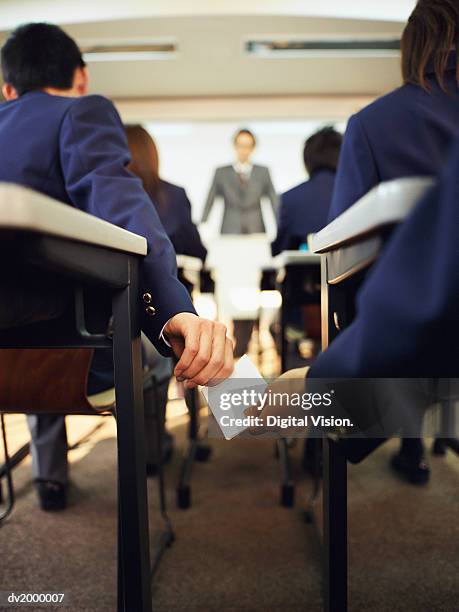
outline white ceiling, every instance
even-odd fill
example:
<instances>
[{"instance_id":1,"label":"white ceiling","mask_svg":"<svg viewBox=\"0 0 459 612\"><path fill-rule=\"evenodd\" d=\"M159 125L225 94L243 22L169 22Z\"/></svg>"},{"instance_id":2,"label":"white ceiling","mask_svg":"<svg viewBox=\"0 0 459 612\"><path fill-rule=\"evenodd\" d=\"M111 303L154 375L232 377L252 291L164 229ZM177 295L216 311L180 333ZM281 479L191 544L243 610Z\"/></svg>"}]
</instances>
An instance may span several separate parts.
<instances>
[{"instance_id":1,"label":"white ceiling","mask_svg":"<svg viewBox=\"0 0 459 612\"><path fill-rule=\"evenodd\" d=\"M250 0L97 0L24 0L0 0L0 22L5 30L24 22L38 19L61 23L73 23L89 21L102 21L120 19L173 16L262 15L296 15L381 20L405 21L416 4L416 0L333 0Z\"/></svg>"},{"instance_id":2,"label":"white ceiling","mask_svg":"<svg viewBox=\"0 0 459 612\"><path fill-rule=\"evenodd\" d=\"M89 42L123 40L171 38L177 41L179 51L177 57L171 60L104 63L94 63L90 66L93 89L114 97L198 96L324 94L378 94L399 84L399 59L395 57L355 58L327 57L303 59L264 59L245 56L243 49L244 40L250 36L273 35L338 34L361 33L368 34L400 34L401 26L397 23L299 17L241 16L197 17L155 18L73 25L66 28L83 45Z\"/></svg>"},{"instance_id":3,"label":"white ceiling","mask_svg":"<svg viewBox=\"0 0 459 612\"><path fill-rule=\"evenodd\" d=\"M208 2L192 0L176 0L148 2L119 3L115 0L111 3L113 9L104 13L111 16L102 20L104 1L88 3L84 0L70 4L65 1L16 2L4 1L0 3L0 23L14 25L26 21L48 20L63 23L64 27L81 44L146 41L164 39L177 41L179 51L174 59L124 62L94 62L90 64L91 90L117 99L172 97L298 95L377 95L396 87L400 81L399 57L321 57L294 59L264 59L245 56L242 43L249 37L272 35L300 36L305 35L323 36L338 35L400 35L403 25L400 21L349 19L304 16L306 5L310 13L315 13L313 2L266 0L262 2ZM373 13L380 17L405 17L414 1L356 2L329 2L322 0L320 9L323 14L334 5L335 16L341 13L344 4L348 12L369 13L368 4L374 5ZM139 18L120 18L123 6L124 14L128 3L130 15L139 14L141 9L150 15L156 11L158 15ZM171 16L180 5L189 9L184 16ZM216 6L226 5L226 15L221 15ZM93 20L81 22L83 15L86 19L93 14ZM207 5L207 15L199 14L199 6L203 12ZM5 5L10 5L10 12L4 13ZM382 5L386 8L383 12L375 5ZM280 14L273 14L275 4ZM245 12L251 6L254 13ZM284 14L296 10L293 16ZM265 8L265 12L260 11L261 3ZM268 6L272 9L269 15L266 10Z\"/></svg>"}]
</instances>

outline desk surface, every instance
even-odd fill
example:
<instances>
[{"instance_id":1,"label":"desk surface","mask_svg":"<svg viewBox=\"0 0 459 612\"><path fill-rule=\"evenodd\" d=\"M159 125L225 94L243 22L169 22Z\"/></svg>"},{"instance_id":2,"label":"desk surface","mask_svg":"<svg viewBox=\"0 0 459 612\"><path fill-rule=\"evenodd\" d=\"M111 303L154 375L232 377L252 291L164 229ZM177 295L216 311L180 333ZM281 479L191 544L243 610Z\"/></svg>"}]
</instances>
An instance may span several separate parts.
<instances>
[{"instance_id":1,"label":"desk surface","mask_svg":"<svg viewBox=\"0 0 459 612\"><path fill-rule=\"evenodd\" d=\"M284 251L272 259L273 264L272 267L279 269L288 266L311 264L320 264L320 255L306 251L292 250Z\"/></svg>"},{"instance_id":2,"label":"desk surface","mask_svg":"<svg viewBox=\"0 0 459 612\"><path fill-rule=\"evenodd\" d=\"M7 228L51 235L76 241L140 255L147 255L147 244L145 238L116 226L77 209L22 186L8 183L0 183L0 229Z\"/></svg>"},{"instance_id":3,"label":"desk surface","mask_svg":"<svg viewBox=\"0 0 459 612\"><path fill-rule=\"evenodd\" d=\"M312 246L314 253L320 253L330 251L346 243L353 242L361 236L376 233L380 229L397 223L404 219L419 201L428 188L434 184L434 180L430 178L415 177L413 178L404 178L382 183L372 190L313 237Z\"/></svg>"}]
</instances>

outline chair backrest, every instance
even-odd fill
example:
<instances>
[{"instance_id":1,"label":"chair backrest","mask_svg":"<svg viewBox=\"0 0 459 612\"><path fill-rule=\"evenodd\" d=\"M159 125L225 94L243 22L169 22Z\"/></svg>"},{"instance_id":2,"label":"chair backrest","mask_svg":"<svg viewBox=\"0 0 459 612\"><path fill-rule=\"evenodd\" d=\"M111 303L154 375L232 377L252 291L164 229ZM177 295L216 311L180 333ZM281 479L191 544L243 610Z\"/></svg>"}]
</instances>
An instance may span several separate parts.
<instances>
[{"instance_id":1,"label":"chair backrest","mask_svg":"<svg viewBox=\"0 0 459 612\"><path fill-rule=\"evenodd\" d=\"M51 413L74 414L95 414L96 412L88 401L86 392L88 375L93 350L83 348L79 349L0 349L0 412L15 413Z\"/></svg>"}]
</instances>

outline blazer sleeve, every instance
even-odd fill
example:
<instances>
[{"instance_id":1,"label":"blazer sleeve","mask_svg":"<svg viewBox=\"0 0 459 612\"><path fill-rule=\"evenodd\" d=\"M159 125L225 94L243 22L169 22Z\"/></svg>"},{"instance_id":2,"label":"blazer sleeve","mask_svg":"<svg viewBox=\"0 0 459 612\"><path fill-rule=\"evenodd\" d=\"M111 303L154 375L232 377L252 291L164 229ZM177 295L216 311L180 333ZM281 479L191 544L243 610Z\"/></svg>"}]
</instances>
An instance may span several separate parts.
<instances>
[{"instance_id":1,"label":"blazer sleeve","mask_svg":"<svg viewBox=\"0 0 459 612\"><path fill-rule=\"evenodd\" d=\"M287 249L288 245L289 235L289 230L288 213L286 204L281 195L280 204L278 214L278 224L277 235L275 239L271 244L271 248L272 256L275 256L279 254L283 251Z\"/></svg>"},{"instance_id":2,"label":"blazer sleeve","mask_svg":"<svg viewBox=\"0 0 459 612\"><path fill-rule=\"evenodd\" d=\"M410 215L394 233L363 287L357 301L357 315L352 324L342 332L318 358L311 368L309 376L320 378L398 377L459 378L459 313L458 309L459 279L459 150L458 146L439 184L426 195Z\"/></svg>"},{"instance_id":3,"label":"blazer sleeve","mask_svg":"<svg viewBox=\"0 0 459 612\"><path fill-rule=\"evenodd\" d=\"M180 218L181 222L176 236L172 237L172 241L174 245L176 252L185 255L198 258L204 262L207 255L207 249L203 244L197 228L192 219L191 212L191 205L185 190L183 188L180 193L182 205L181 207L182 211Z\"/></svg>"},{"instance_id":4,"label":"blazer sleeve","mask_svg":"<svg viewBox=\"0 0 459 612\"><path fill-rule=\"evenodd\" d=\"M331 206L329 211L328 222L330 222L355 203L376 185L380 182L377 166L371 146L361 119L358 114L351 117L348 124L341 149Z\"/></svg>"},{"instance_id":5,"label":"blazer sleeve","mask_svg":"<svg viewBox=\"0 0 459 612\"><path fill-rule=\"evenodd\" d=\"M142 329L162 354L169 354L169 349L160 337L161 331L169 319L179 312L195 312L188 293L176 276L176 259L172 245L162 226L157 213L141 183L126 167L130 159L122 122L113 104L102 96L88 96L76 100L67 111L62 123L60 133L60 161L68 195L75 207L146 238L148 245L148 253L141 263L139 304ZM151 292L156 313L153 317L146 315L142 297L143 292Z\"/></svg>"},{"instance_id":6,"label":"blazer sleeve","mask_svg":"<svg viewBox=\"0 0 459 612\"><path fill-rule=\"evenodd\" d=\"M218 168L215 172L211 185L202 217L201 222L204 223L207 221L214 204L215 198L220 195L219 178L220 173Z\"/></svg>"}]
</instances>

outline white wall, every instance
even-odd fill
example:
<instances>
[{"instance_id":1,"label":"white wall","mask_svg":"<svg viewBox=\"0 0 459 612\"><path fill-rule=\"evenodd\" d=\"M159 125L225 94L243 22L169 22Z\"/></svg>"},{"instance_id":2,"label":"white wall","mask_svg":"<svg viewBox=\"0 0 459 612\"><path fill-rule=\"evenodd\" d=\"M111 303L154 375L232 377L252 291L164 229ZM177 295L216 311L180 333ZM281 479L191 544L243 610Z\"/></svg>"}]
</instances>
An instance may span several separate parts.
<instances>
[{"instance_id":1,"label":"white wall","mask_svg":"<svg viewBox=\"0 0 459 612\"><path fill-rule=\"evenodd\" d=\"M248 127L257 135L258 143L254 161L269 167L276 190L280 193L304 180L306 176L302 159L302 151L305 138L324 125L333 124L340 130L345 130L343 121L286 120L234 122L230 121L206 122L161 122L149 123L145 125L155 140L160 154L160 171L163 178L186 188L192 205L194 219L199 221L215 167L233 162L232 137L239 127Z\"/></svg>"}]
</instances>

